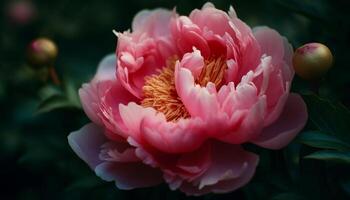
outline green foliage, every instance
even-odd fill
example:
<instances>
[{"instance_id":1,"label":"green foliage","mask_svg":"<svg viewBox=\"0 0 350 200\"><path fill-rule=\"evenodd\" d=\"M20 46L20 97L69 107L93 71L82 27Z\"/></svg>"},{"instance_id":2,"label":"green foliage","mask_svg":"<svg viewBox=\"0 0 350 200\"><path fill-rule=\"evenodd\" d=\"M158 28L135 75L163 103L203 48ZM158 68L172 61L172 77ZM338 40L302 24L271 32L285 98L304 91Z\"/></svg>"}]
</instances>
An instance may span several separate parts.
<instances>
[{"instance_id":1,"label":"green foliage","mask_svg":"<svg viewBox=\"0 0 350 200\"><path fill-rule=\"evenodd\" d=\"M41 92L43 97L44 97L42 101L40 103L38 107L37 112L39 114L52 111L53 110L63 108L75 108L80 109L81 107L79 99L77 92L78 88L74 88L76 87L70 82L64 82L64 92L62 92L50 86L43 88Z\"/></svg>"},{"instance_id":2,"label":"green foliage","mask_svg":"<svg viewBox=\"0 0 350 200\"><path fill-rule=\"evenodd\" d=\"M327 161L338 162L342 164L350 164L350 152L344 152L330 151L325 150L321 151L318 151L308 155L303 158L310 159L324 160Z\"/></svg>"},{"instance_id":3,"label":"green foliage","mask_svg":"<svg viewBox=\"0 0 350 200\"><path fill-rule=\"evenodd\" d=\"M310 132L305 132L299 135L298 140L300 142L306 145L313 147L324 149L332 149L341 151L350 150L350 146L349 144L338 139L334 136L316 131L308 131Z\"/></svg>"}]
</instances>

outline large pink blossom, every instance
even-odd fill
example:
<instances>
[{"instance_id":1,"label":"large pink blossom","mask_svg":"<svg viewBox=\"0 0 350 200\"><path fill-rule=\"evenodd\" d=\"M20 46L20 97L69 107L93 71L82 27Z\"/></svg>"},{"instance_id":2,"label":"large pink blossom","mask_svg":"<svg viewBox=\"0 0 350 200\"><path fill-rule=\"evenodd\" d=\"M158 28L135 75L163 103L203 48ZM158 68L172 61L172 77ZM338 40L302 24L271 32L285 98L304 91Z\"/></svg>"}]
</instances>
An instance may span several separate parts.
<instances>
[{"instance_id":1,"label":"large pink blossom","mask_svg":"<svg viewBox=\"0 0 350 200\"><path fill-rule=\"evenodd\" d=\"M165 181L171 189L179 189L189 195L199 195L211 192L220 193L232 191L248 183L254 174L258 161L258 156L243 149L241 144L252 143L268 149L279 149L287 145L305 125L307 116L305 104L299 95L289 92L294 73L291 62L293 51L288 41L277 32L267 27L260 27L252 29L238 18L232 7L227 13L217 9L208 2L201 10L196 9L188 16L180 16L176 12L162 9L140 11L134 18L131 32L117 33L118 39L116 54L108 56L100 63L97 73L90 83L83 85L79 92L84 110L92 122L81 129L70 134L68 138L71 148L105 181L115 181L116 186L121 189L130 189L157 185Z\"/></svg>"}]
</instances>

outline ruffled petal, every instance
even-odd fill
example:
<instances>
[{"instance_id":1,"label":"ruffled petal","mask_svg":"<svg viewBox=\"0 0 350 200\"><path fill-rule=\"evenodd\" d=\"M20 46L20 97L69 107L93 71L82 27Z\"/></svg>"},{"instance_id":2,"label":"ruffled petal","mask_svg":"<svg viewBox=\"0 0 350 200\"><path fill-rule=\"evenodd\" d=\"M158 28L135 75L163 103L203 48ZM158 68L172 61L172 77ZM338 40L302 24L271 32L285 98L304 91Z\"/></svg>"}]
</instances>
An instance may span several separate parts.
<instances>
[{"instance_id":1,"label":"ruffled petal","mask_svg":"<svg viewBox=\"0 0 350 200\"><path fill-rule=\"evenodd\" d=\"M90 119L92 121L97 124L101 124L101 121L98 116L99 111L98 110L98 104L99 100L98 93L98 84L109 84L111 80L116 80L115 73L117 67L116 62L116 56L113 54L109 54L103 58L98 67L97 73L90 83L81 85L83 86L79 90L79 94L82 105L85 112Z\"/></svg>"},{"instance_id":2,"label":"ruffled petal","mask_svg":"<svg viewBox=\"0 0 350 200\"><path fill-rule=\"evenodd\" d=\"M200 74L204 66L204 60L202 56L200 51L194 48L193 51L194 52L187 53L185 54L181 60L181 61L180 65L187 69L189 69L192 73L195 79L196 78L200 75Z\"/></svg>"},{"instance_id":3,"label":"ruffled petal","mask_svg":"<svg viewBox=\"0 0 350 200\"><path fill-rule=\"evenodd\" d=\"M282 36L276 31L267 27L254 27L253 31L255 38L259 44L261 49L261 53L272 57L272 64L276 65L280 64L283 60L284 54L284 42Z\"/></svg>"},{"instance_id":4,"label":"ruffled petal","mask_svg":"<svg viewBox=\"0 0 350 200\"><path fill-rule=\"evenodd\" d=\"M274 149L278 149L282 148L288 144L306 124L308 115L306 106L303 100L299 95L293 93L290 94L286 103L284 109L279 118L279 119L269 126L265 128L257 138L251 141L254 143L265 148Z\"/></svg>"},{"instance_id":5,"label":"ruffled petal","mask_svg":"<svg viewBox=\"0 0 350 200\"><path fill-rule=\"evenodd\" d=\"M131 32L118 33L118 44L116 52L118 57L118 66L119 66L117 75L123 86L131 93L138 98L142 98L142 88L144 84L144 77L157 73L157 69L160 69L165 66L168 58L177 54L177 50L175 42L170 32L170 21L177 16L175 12L164 9L157 9L153 10L146 10L142 11L135 16L132 27L134 32Z\"/></svg>"},{"instance_id":6,"label":"ruffled petal","mask_svg":"<svg viewBox=\"0 0 350 200\"><path fill-rule=\"evenodd\" d=\"M259 134L263 127L263 123L266 110L266 99L263 95L252 107L246 110L236 111L234 113L228 122L230 126L225 135L218 137L221 141L234 144L240 144L246 142L255 137Z\"/></svg>"},{"instance_id":7,"label":"ruffled petal","mask_svg":"<svg viewBox=\"0 0 350 200\"><path fill-rule=\"evenodd\" d=\"M186 108L192 117L198 117L203 120L208 121L218 113L219 109L219 104L216 97L216 94L213 94L211 88L213 88L209 82L208 87L202 87L199 85L195 84L193 75L192 75L191 71L185 68L181 67L179 63L175 67L175 86L178 94Z\"/></svg>"},{"instance_id":8,"label":"ruffled petal","mask_svg":"<svg viewBox=\"0 0 350 200\"><path fill-rule=\"evenodd\" d=\"M173 36L175 40L177 46L180 52L179 57L181 58L185 53L192 52L193 47L194 47L200 51L203 57L207 58L210 54L210 48L207 42L203 36L202 30L187 17L183 16L181 16L175 20L171 21L171 33Z\"/></svg>"},{"instance_id":9,"label":"ruffled petal","mask_svg":"<svg viewBox=\"0 0 350 200\"><path fill-rule=\"evenodd\" d=\"M177 14L173 11L168 10L158 8L160 9L150 10L143 10L136 14L136 15L133 20L132 25L132 30L137 33L139 32L143 33L147 33L150 37L158 37L165 36L169 35L169 29L163 28L169 26L169 21L170 21L172 17L176 15Z\"/></svg>"},{"instance_id":10,"label":"ruffled petal","mask_svg":"<svg viewBox=\"0 0 350 200\"><path fill-rule=\"evenodd\" d=\"M100 154L99 156L101 160L106 161L120 162L124 163L135 162L140 162L140 159L138 159L135 153L135 148L131 147L125 140L121 142L108 142L102 145L101 148Z\"/></svg>"},{"instance_id":11,"label":"ruffled petal","mask_svg":"<svg viewBox=\"0 0 350 200\"><path fill-rule=\"evenodd\" d=\"M214 143L212 146L211 159L212 157L211 165L205 173L196 180L192 182L184 182L179 189L189 195L202 195L211 192L218 193L222 193L229 192L241 187L250 181L255 172L256 167L258 162L258 156L252 153L247 152L237 145L230 145L222 143Z\"/></svg>"},{"instance_id":12,"label":"ruffled petal","mask_svg":"<svg viewBox=\"0 0 350 200\"><path fill-rule=\"evenodd\" d=\"M197 118L187 119L180 119L177 123L170 122L166 122L164 118L162 118L155 116L147 116L144 120L141 126L142 137L147 143L152 145L155 148L163 152L170 153L181 153L190 152L200 147L207 137L204 133L203 126L204 128L203 121Z\"/></svg>"},{"instance_id":13,"label":"ruffled petal","mask_svg":"<svg viewBox=\"0 0 350 200\"><path fill-rule=\"evenodd\" d=\"M208 3L203 6L201 10L196 9L192 11L189 17L192 21L192 22L198 26L202 29L206 28L212 31L216 34L221 35L223 35L230 30L229 19L229 18L228 14L221 10L215 8L213 4Z\"/></svg>"}]
</instances>

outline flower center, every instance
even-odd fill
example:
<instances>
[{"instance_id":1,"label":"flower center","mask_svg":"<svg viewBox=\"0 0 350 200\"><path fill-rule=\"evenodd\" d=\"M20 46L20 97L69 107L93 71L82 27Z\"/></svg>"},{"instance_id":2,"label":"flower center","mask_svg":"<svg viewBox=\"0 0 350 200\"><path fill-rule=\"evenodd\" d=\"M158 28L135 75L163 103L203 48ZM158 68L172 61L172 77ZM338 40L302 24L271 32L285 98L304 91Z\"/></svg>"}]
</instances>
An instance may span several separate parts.
<instances>
[{"instance_id":1,"label":"flower center","mask_svg":"<svg viewBox=\"0 0 350 200\"><path fill-rule=\"evenodd\" d=\"M174 70L175 66L175 60L168 61L168 65L158 72L160 73L145 77L145 84L143 88L144 99L140 102L143 107L151 107L158 111L163 113L168 121L176 121L181 118L186 118L190 117L190 115L182 102L176 91L175 84ZM227 68L226 61L222 58L215 59L209 59L205 61L205 65L202 70L199 76L196 80L196 83L202 86L206 86L207 83L210 82L214 83L217 89L221 87L223 83L224 72Z\"/></svg>"},{"instance_id":2,"label":"flower center","mask_svg":"<svg viewBox=\"0 0 350 200\"><path fill-rule=\"evenodd\" d=\"M196 81L196 82L202 86L206 86L208 82L210 82L214 83L217 89L221 89L220 88L223 84L223 80L225 72L227 68L226 60L224 58L220 57L218 58L213 58L206 60L205 61L205 65Z\"/></svg>"}]
</instances>

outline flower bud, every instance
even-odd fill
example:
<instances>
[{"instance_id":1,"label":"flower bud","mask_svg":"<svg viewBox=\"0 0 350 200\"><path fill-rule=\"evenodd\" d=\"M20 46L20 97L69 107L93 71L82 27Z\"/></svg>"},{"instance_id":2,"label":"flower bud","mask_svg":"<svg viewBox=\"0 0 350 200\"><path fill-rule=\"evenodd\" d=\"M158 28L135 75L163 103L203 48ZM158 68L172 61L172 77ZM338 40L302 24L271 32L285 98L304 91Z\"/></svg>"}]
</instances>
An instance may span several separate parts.
<instances>
[{"instance_id":1,"label":"flower bud","mask_svg":"<svg viewBox=\"0 0 350 200\"><path fill-rule=\"evenodd\" d=\"M330 68L332 66L333 58L332 54L328 47L320 43L309 43L300 47L295 51L293 59L293 64L296 74L302 78L308 80L312 80L317 79L324 75Z\"/></svg>"},{"instance_id":2,"label":"flower bud","mask_svg":"<svg viewBox=\"0 0 350 200\"><path fill-rule=\"evenodd\" d=\"M7 15L11 22L15 24L21 25L25 25L28 24L33 21L36 16L37 12L37 10L34 4L30 1L21 0L19 1L12 1L7 5L6 9Z\"/></svg>"},{"instance_id":3,"label":"flower bud","mask_svg":"<svg viewBox=\"0 0 350 200\"><path fill-rule=\"evenodd\" d=\"M28 48L28 61L31 66L38 68L44 67L48 67L52 65L56 59L58 52L58 50L56 45L52 40L45 38L38 38L31 42Z\"/></svg>"}]
</instances>

